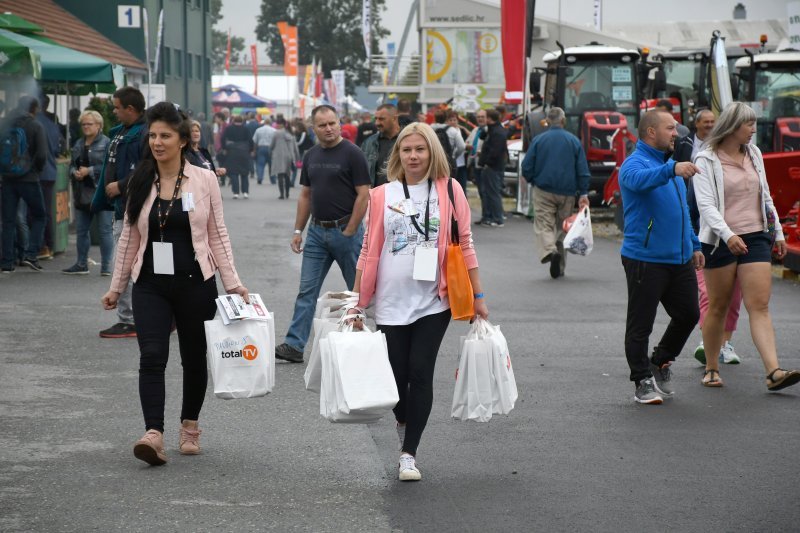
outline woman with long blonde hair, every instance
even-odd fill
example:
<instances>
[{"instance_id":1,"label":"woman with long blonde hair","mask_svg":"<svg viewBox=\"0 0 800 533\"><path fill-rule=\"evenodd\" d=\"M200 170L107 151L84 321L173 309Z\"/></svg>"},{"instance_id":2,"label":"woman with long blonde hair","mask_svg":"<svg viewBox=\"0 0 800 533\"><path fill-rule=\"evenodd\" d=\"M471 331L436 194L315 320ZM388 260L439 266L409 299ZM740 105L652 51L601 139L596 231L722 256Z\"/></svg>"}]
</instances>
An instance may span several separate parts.
<instances>
[{"instance_id":1,"label":"woman with long blonde hair","mask_svg":"<svg viewBox=\"0 0 800 533\"><path fill-rule=\"evenodd\" d=\"M433 129L425 123L411 123L400 132L387 163L387 183L371 190L368 223L356 272L354 291L359 292L358 307L348 313L361 313L374 299L376 324L386 337L388 352L400 399L394 410L401 447L398 474L402 482L422 479L415 459L419 442L431 410L433 399L433 374L439 348L451 319L445 260L452 215L458 223L460 244L474 293L474 311L476 316L488 318L488 311L482 290L470 226L470 208L461 186L449 177L450 170L447 157ZM452 203L448 190L452 186Z\"/></svg>"},{"instance_id":2,"label":"woman with long blonde hair","mask_svg":"<svg viewBox=\"0 0 800 533\"><path fill-rule=\"evenodd\" d=\"M718 354L723 342L724 323L736 280L740 283L743 300L749 316L751 335L765 367L767 389L777 391L800 382L800 371L779 368L774 331L769 310L772 274L771 259L774 247L776 257L781 258L786 255L786 244L770 194L760 150L750 142L756 131L756 113L744 103L734 102L725 108L709 136L706 149L697 155L695 162L700 171L693 179L700 216L700 239L705 257L704 273L709 303L708 311L702 330L704 346L707 354ZM706 368L702 382L705 387L721 387L723 383L719 373L718 357L706 357Z\"/></svg>"}]
</instances>

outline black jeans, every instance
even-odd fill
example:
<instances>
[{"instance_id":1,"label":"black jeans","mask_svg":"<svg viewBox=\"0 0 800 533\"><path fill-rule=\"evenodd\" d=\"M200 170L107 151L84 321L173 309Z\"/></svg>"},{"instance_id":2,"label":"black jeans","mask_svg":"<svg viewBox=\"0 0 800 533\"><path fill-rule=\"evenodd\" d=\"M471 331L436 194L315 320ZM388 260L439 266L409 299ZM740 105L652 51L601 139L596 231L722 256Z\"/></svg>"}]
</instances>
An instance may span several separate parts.
<instances>
[{"instance_id":1,"label":"black jeans","mask_svg":"<svg viewBox=\"0 0 800 533\"><path fill-rule=\"evenodd\" d=\"M290 177L288 173L278 173L277 177L279 188L281 198L289 198L289 190L291 186L291 182Z\"/></svg>"},{"instance_id":2,"label":"black jeans","mask_svg":"<svg viewBox=\"0 0 800 533\"><path fill-rule=\"evenodd\" d=\"M661 339L654 349L652 362L659 366L669 361L674 361L680 353L699 319L699 302L696 275L691 261L684 264L665 264L633 260L623 256L622 261L627 278L628 300L625 340L625 353L631 371L630 379L637 383L641 380L652 376L649 366L648 351L649 337L652 331L659 303L661 303L671 319Z\"/></svg>"},{"instance_id":3,"label":"black jeans","mask_svg":"<svg viewBox=\"0 0 800 533\"><path fill-rule=\"evenodd\" d=\"M204 321L213 319L216 311L215 299L217 295L215 277L203 281L201 273L168 275L147 274L143 272L132 288L133 311L140 351L139 387L140 397L146 428L164 432L165 382L165 371L168 359L171 327L174 319L177 329L183 374L183 395L181 420L197 420L204 401L208 378L206 356L207 347L204 326Z\"/></svg>"},{"instance_id":4,"label":"black jeans","mask_svg":"<svg viewBox=\"0 0 800 533\"><path fill-rule=\"evenodd\" d=\"M378 325L379 329L385 334L390 362L392 367L399 394L399 401L393 410L397 421L402 424L406 424L405 436L402 451L416 456L418 446L432 408L433 398L433 379L436 360L441 343L451 319L451 313L449 309L439 313L423 317L409 325L396 326Z\"/></svg>"}]
</instances>

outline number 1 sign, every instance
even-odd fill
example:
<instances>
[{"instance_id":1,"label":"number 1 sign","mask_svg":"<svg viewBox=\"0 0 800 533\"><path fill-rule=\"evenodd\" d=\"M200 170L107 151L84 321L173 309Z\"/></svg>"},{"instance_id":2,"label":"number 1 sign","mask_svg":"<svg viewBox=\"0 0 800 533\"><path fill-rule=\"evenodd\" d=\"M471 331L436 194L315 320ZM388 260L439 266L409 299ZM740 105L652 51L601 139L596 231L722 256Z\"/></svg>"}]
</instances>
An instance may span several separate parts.
<instances>
[{"instance_id":1,"label":"number 1 sign","mask_svg":"<svg viewBox=\"0 0 800 533\"><path fill-rule=\"evenodd\" d=\"M134 5L118 5L118 27L123 28L141 28L141 10L140 6Z\"/></svg>"}]
</instances>

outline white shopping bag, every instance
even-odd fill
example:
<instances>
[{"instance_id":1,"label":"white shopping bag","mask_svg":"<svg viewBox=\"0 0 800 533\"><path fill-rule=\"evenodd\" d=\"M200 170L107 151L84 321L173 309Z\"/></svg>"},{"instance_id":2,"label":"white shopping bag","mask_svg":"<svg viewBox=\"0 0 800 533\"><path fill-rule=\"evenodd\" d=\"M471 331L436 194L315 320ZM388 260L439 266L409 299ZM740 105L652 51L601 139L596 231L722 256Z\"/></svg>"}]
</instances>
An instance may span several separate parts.
<instances>
[{"instance_id":1,"label":"white shopping bag","mask_svg":"<svg viewBox=\"0 0 800 533\"><path fill-rule=\"evenodd\" d=\"M223 399L246 398L264 396L273 390L275 379L275 367L274 356L275 348L274 315L270 313L269 321L243 320L232 323L226 326L218 314L213 320L204 322L207 345L207 357L216 396Z\"/></svg>"},{"instance_id":2,"label":"white shopping bag","mask_svg":"<svg viewBox=\"0 0 800 533\"><path fill-rule=\"evenodd\" d=\"M570 228L563 242L563 246L565 250L571 253L584 256L589 254L593 248L593 238L590 214L588 207L584 207L578 214L574 222Z\"/></svg>"},{"instance_id":3,"label":"white shopping bag","mask_svg":"<svg viewBox=\"0 0 800 533\"><path fill-rule=\"evenodd\" d=\"M321 371L322 371L320 352L320 341L327 336L327 334L338 329L339 323L339 319L326 319L314 318L313 323L314 338L313 340L311 353L308 364L305 371L304 377L306 389L315 392L320 392Z\"/></svg>"},{"instance_id":4,"label":"white shopping bag","mask_svg":"<svg viewBox=\"0 0 800 533\"><path fill-rule=\"evenodd\" d=\"M485 338L486 332L486 323L476 320L471 327L467 336L463 338L459 364L456 374L456 382L451 412L453 417L463 420L474 420L482 422L486 422L491 419L493 411L493 384L494 378L492 366L493 350L493 343Z\"/></svg>"},{"instance_id":5,"label":"white shopping bag","mask_svg":"<svg viewBox=\"0 0 800 533\"><path fill-rule=\"evenodd\" d=\"M344 331L333 331L320 340L321 385L320 389L320 412L322 416L333 422L365 423L377 421L396 405L399 398L392 370L388 360L388 354L384 335L380 332L372 332L367 329L356 333L349 327Z\"/></svg>"},{"instance_id":6,"label":"white shopping bag","mask_svg":"<svg viewBox=\"0 0 800 533\"><path fill-rule=\"evenodd\" d=\"M494 380L493 401L493 414L508 414L514 407L518 396L518 392L508 347L507 342L499 327L487 323L488 337L493 346L492 367Z\"/></svg>"},{"instance_id":7,"label":"white shopping bag","mask_svg":"<svg viewBox=\"0 0 800 533\"><path fill-rule=\"evenodd\" d=\"M317 299L315 314L315 318L338 318L341 314L345 306L350 305L356 305L358 300L358 294L351 291L327 291Z\"/></svg>"}]
</instances>

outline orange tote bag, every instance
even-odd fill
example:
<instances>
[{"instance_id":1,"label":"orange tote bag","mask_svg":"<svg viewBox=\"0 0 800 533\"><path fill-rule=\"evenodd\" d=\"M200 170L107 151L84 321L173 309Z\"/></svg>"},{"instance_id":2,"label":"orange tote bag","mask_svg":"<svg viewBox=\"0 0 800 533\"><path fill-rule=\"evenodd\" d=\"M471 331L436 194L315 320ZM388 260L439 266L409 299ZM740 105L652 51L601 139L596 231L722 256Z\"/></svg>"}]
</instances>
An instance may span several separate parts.
<instances>
[{"instance_id":1,"label":"orange tote bag","mask_svg":"<svg viewBox=\"0 0 800 533\"><path fill-rule=\"evenodd\" d=\"M454 198L452 186L452 178L448 178L448 193L452 207L451 218L450 242L448 243L446 261L446 275L448 295L451 310L452 318L456 320L471 320L474 316L474 296L473 291L460 244L458 222L454 215Z\"/></svg>"}]
</instances>

